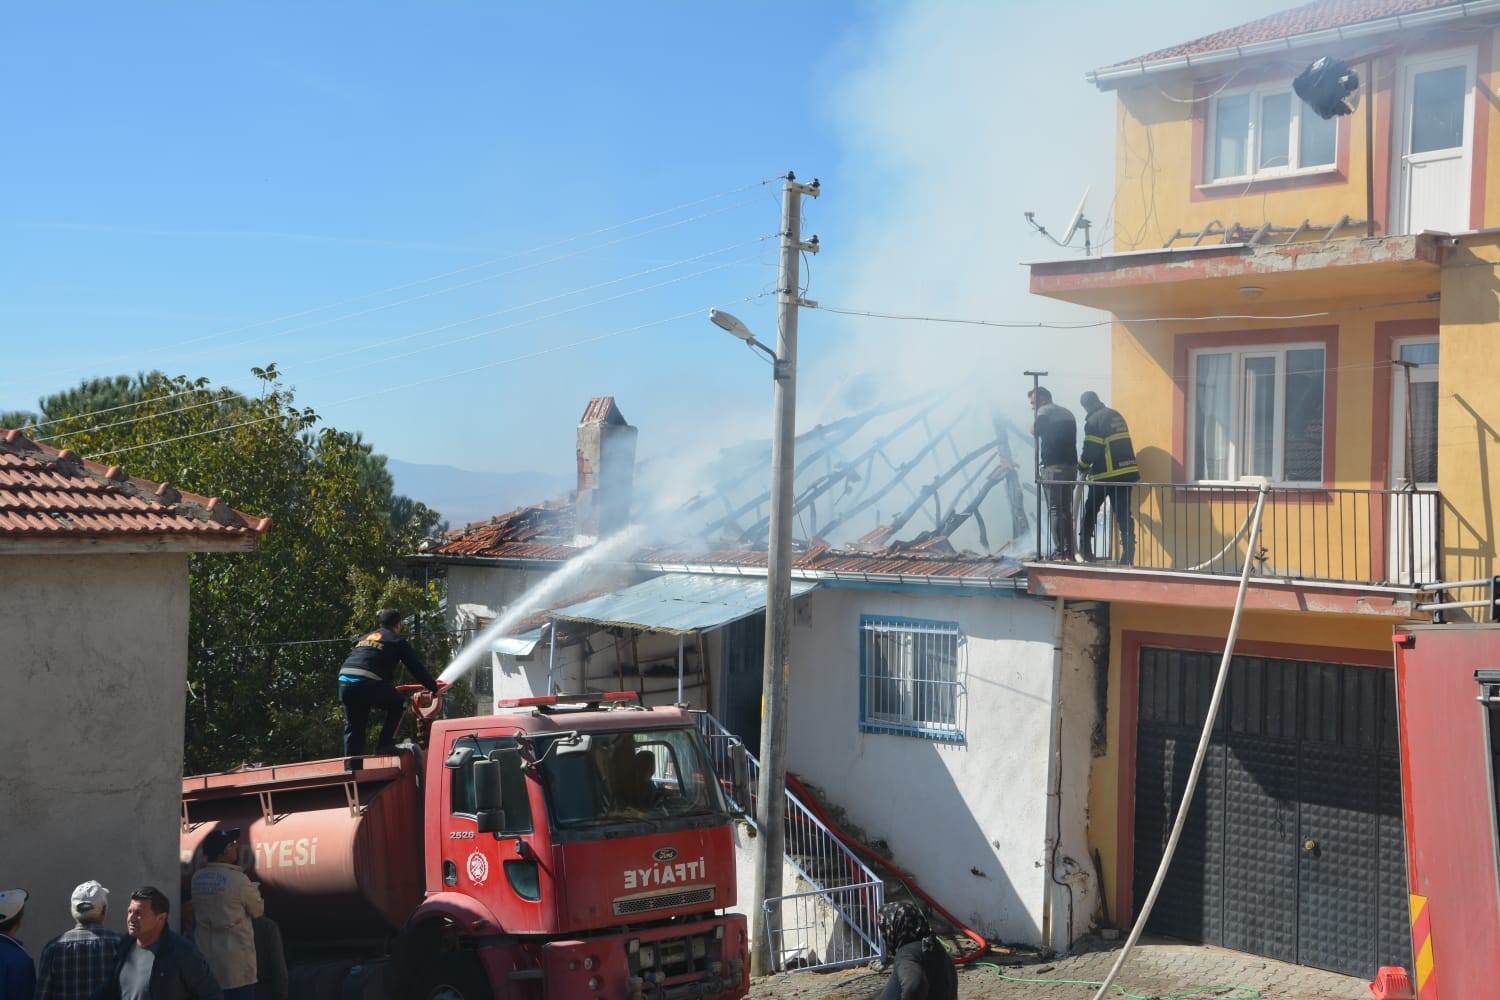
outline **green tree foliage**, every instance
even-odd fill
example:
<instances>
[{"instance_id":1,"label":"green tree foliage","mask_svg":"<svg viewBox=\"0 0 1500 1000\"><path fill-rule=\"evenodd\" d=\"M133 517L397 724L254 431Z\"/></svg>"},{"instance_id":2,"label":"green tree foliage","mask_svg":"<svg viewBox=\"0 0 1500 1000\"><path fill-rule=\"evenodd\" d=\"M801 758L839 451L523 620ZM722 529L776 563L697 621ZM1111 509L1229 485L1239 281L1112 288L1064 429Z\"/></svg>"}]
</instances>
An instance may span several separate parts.
<instances>
[{"instance_id":1,"label":"green tree foliage","mask_svg":"<svg viewBox=\"0 0 1500 1000\"><path fill-rule=\"evenodd\" d=\"M405 580L401 588L387 590L403 559L438 521L435 511L395 494L382 458L356 435L322 425L313 410L295 407L274 366L253 370L263 385L258 399L184 377L144 376L127 386L137 406L98 417L69 405L89 406L99 398L88 392L50 397L48 441L106 464L120 464L128 473L222 500L249 514L273 519L257 552L191 556L191 605L186 755L189 772L220 769L245 762L280 762L337 755L341 746L341 710L337 702L336 671L355 635L371 626L374 612L364 605L367 590L389 597L396 606L434 615L438 597ZM439 671L447 649L433 645L424 653Z\"/></svg>"}]
</instances>

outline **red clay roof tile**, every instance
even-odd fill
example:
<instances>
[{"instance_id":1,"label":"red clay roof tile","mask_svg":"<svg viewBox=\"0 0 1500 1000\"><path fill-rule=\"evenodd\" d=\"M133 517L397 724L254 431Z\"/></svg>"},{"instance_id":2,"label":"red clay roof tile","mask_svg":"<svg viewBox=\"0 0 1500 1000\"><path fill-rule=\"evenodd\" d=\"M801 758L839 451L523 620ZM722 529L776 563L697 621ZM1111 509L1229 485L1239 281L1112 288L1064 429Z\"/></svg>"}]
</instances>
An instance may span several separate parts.
<instances>
[{"instance_id":1,"label":"red clay roof tile","mask_svg":"<svg viewBox=\"0 0 1500 1000\"><path fill-rule=\"evenodd\" d=\"M257 539L269 529L269 519L252 517L203 497L178 491L154 482L123 475L118 469L78 458L75 454L32 441L17 431L0 431L0 541L25 538L174 537L233 542L244 539Z\"/></svg>"},{"instance_id":2,"label":"red clay roof tile","mask_svg":"<svg viewBox=\"0 0 1500 1000\"><path fill-rule=\"evenodd\" d=\"M1257 43L1275 41L1301 34L1344 27L1368 21L1458 4L1462 0L1317 0L1307 4L1102 68L1106 71L1126 66L1226 50Z\"/></svg>"}]
</instances>

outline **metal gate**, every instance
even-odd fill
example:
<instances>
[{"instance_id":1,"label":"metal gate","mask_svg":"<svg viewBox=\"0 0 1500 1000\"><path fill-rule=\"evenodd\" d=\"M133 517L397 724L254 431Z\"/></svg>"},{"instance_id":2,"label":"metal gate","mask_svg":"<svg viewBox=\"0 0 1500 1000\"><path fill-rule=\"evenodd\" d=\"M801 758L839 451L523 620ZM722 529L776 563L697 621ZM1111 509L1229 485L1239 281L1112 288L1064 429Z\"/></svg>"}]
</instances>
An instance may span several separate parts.
<instances>
[{"instance_id":1,"label":"metal gate","mask_svg":"<svg viewBox=\"0 0 1500 1000\"><path fill-rule=\"evenodd\" d=\"M1382 965L1411 965L1393 671L1378 668L1236 656L1197 795L1149 928L1156 932L1367 978ZM1134 883L1138 908L1160 860L1206 713L1220 654L1163 649L1141 650L1136 780Z\"/></svg>"}]
</instances>

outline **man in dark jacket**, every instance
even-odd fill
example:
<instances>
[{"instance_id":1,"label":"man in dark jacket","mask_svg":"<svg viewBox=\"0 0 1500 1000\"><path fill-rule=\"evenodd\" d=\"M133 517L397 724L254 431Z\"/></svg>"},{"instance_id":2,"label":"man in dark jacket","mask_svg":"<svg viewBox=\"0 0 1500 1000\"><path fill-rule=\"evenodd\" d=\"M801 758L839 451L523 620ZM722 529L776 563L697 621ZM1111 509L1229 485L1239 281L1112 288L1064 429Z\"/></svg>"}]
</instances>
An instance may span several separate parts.
<instances>
[{"instance_id":1,"label":"man in dark jacket","mask_svg":"<svg viewBox=\"0 0 1500 1000\"><path fill-rule=\"evenodd\" d=\"M118 961L115 974L104 995L107 1000L222 1000L222 992L207 962L190 941L173 932L166 926L170 905L168 898L157 887L145 886L132 893L126 917L126 930L135 943L124 948Z\"/></svg>"},{"instance_id":2,"label":"man in dark jacket","mask_svg":"<svg viewBox=\"0 0 1500 1000\"><path fill-rule=\"evenodd\" d=\"M1027 394L1035 414L1032 432L1038 438L1040 467L1038 475L1047 503L1053 550L1049 558L1071 562L1074 558L1073 494L1078 462L1076 422L1071 412L1053 402L1052 394L1045 387L1037 386Z\"/></svg>"},{"instance_id":3,"label":"man in dark jacket","mask_svg":"<svg viewBox=\"0 0 1500 1000\"><path fill-rule=\"evenodd\" d=\"M1139 471L1128 427L1123 417L1115 410L1104 405L1096 393L1087 390L1079 399L1087 415L1084 428L1084 446L1079 462L1080 471L1090 484L1079 528L1079 548L1084 560L1094 560L1093 537L1098 514L1107 498L1116 525L1121 547L1121 565L1133 566L1135 543L1131 489L1127 484L1139 481Z\"/></svg>"},{"instance_id":4,"label":"man in dark jacket","mask_svg":"<svg viewBox=\"0 0 1500 1000\"><path fill-rule=\"evenodd\" d=\"M376 753L395 752L394 737L404 706L404 699L392 682L398 664L404 664L414 677L435 695L439 685L401 633L401 611L388 609L378 613L378 628L359 639L339 670L340 700L345 709L344 751L346 756L364 755L368 720L372 709L384 709L385 717L376 745Z\"/></svg>"},{"instance_id":5,"label":"man in dark jacket","mask_svg":"<svg viewBox=\"0 0 1500 1000\"><path fill-rule=\"evenodd\" d=\"M910 902L890 902L881 907L878 918L879 931L892 966L891 976L879 1000L957 1000L957 975L948 953L937 937L932 934L926 917Z\"/></svg>"},{"instance_id":6,"label":"man in dark jacket","mask_svg":"<svg viewBox=\"0 0 1500 1000\"><path fill-rule=\"evenodd\" d=\"M13 933L19 930L24 917L24 907L29 894L23 889L0 890L0 1000L31 1000L36 982L35 964Z\"/></svg>"}]
</instances>

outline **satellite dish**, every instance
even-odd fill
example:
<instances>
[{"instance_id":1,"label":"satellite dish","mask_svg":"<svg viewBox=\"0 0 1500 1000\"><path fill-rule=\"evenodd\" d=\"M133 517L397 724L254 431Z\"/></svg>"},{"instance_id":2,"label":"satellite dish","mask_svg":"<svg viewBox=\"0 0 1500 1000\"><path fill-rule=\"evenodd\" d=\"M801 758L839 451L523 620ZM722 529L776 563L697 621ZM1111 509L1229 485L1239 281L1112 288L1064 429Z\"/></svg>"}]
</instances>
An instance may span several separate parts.
<instances>
[{"instance_id":1,"label":"satellite dish","mask_svg":"<svg viewBox=\"0 0 1500 1000\"><path fill-rule=\"evenodd\" d=\"M1081 225L1086 226L1087 224L1083 214L1089 191L1087 187L1068 224L1060 242L1065 246L1070 244L1074 236Z\"/></svg>"}]
</instances>

